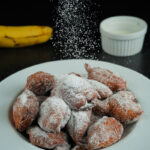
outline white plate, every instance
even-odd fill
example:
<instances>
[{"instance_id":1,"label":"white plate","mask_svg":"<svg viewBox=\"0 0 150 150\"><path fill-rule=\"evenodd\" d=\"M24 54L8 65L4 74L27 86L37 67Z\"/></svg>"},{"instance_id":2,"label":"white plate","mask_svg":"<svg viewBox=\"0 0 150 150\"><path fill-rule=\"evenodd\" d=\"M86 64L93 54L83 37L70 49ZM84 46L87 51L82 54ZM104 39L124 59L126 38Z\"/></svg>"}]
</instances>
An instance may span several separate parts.
<instances>
[{"instance_id":1,"label":"white plate","mask_svg":"<svg viewBox=\"0 0 150 150\"><path fill-rule=\"evenodd\" d=\"M8 113L11 105L15 98L25 85L27 76L37 71L43 71L48 72L52 74L57 75L70 72L75 72L85 74L86 72L84 68L84 63L89 63L93 67L99 66L105 68L112 70L114 72L119 74L127 80L127 87L135 94L143 109L144 113L141 119L137 123L132 131L126 136L121 140L115 144L105 149L108 150L140 150L144 149L146 150L150 149L150 140L149 142L150 136L150 80L142 75L136 72L126 68L113 64L105 62L100 61L86 60L66 60L62 61L57 61L45 63L30 67L26 69L20 71L10 76L4 80L0 84L0 149L7 150L11 149L14 150L36 150L41 149L34 146L27 141L14 129L9 120Z\"/></svg>"}]
</instances>

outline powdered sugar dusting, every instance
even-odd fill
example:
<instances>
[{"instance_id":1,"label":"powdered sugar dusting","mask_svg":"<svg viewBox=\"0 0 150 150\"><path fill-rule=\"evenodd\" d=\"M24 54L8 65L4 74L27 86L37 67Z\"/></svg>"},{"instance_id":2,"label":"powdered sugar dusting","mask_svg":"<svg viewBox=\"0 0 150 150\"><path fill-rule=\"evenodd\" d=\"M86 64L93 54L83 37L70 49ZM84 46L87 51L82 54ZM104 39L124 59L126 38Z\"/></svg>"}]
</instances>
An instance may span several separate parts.
<instances>
[{"instance_id":1,"label":"powdered sugar dusting","mask_svg":"<svg viewBox=\"0 0 150 150\"><path fill-rule=\"evenodd\" d=\"M22 92L20 96L17 98L20 99L20 103L23 105L24 105L28 102L26 101L29 101L30 97L29 99L29 96L34 96L35 97L34 93L27 89L26 90Z\"/></svg>"},{"instance_id":2,"label":"powdered sugar dusting","mask_svg":"<svg viewBox=\"0 0 150 150\"><path fill-rule=\"evenodd\" d=\"M82 130L83 126L85 125L83 124L88 124L90 121L90 117L88 115L88 111L81 111L77 112L73 111L72 114L75 120L73 121L75 121L72 125L75 123L75 132L79 130Z\"/></svg>"},{"instance_id":3,"label":"powdered sugar dusting","mask_svg":"<svg viewBox=\"0 0 150 150\"><path fill-rule=\"evenodd\" d=\"M54 28L54 36L52 40L53 46L56 50L56 54L58 58L59 54L61 58L86 58L97 59L100 52L101 47L100 45L99 22L100 22L99 18L101 11L99 2L95 2L90 0L58 0L58 7L56 7L56 12L57 14L54 21L56 22L56 24Z\"/></svg>"},{"instance_id":4,"label":"powdered sugar dusting","mask_svg":"<svg viewBox=\"0 0 150 150\"><path fill-rule=\"evenodd\" d=\"M30 91L26 89L26 90L23 91L17 98L13 105L13 118L15 125L18 130L22 132L23 131L32 124L33 120L35 120L35 119L37 116L39 109L39 103L35 95Z\"/></svg>"},{"instance_id":5,"label":"powdered sugar dusting","mask_svg":"<svg viewBox=\"0 0 150 150\"><path fill-rule=\"evenodd\" d=\"M59 79L60 82L56 86L56 88L52 91L52 95L54 95L61 98L73 109L80 109L81 107L84 108L84 107L87 108L86 103L87 105L87 101L90 101L97 97L98 97L98 93L96 91L87 81L87 80L81 77L79 77L73 74L69 74L71 75L67 75L60 79L63 79L61 80Z\"/></svg>"},{"instance_id":6,"label":"powdered sugar dusting","mask_svg":"<svg viewBox=\"0 0 150 150\"><path fill-rule=\"evenodd\" d=\"M141 108L141 107L139 103L135 102L136 99L132 92L128 91L120 91L110 97L109 99L110 101L114 99L115 100L116 100L123 109L124 107L126 111L128 110L132 110L136 112L137 112L142 109Z\"/></svg>"},{"instance_id":7,"label":"powdered sugar dusting","mask_svg":"<svg viewBox=\"0 0 150 150\"><path fill-rule=\"evenodd\" d=\"M29 135L30 140L32 144L42 147L42 148L46 148L51 149L56 147L56 146L64 144L63 133L59 134L49 133L42 130L37 126L33 127L32 127L27 130L27 132Z\"/></svg>"},{"instance_id":8,"label":"powdered sugar dusting","mask_svg":"<svg viewBox=\"0 0 150 150\"><path fill-rule=\"evenodd\" d=\"M87 110L89 111L72 111L72 114L70 119L67 125L67 128L70 134L75 141L79 141L83 138L82 137L86 131L89 125L90 121L91 114L91 110Z\"/></svg>"},{"instance_id":9,"label":"powdered sugar dusting","mask_svg":"<svg viewBox=\"0 0 150 150\"><path fill-rule=\"evenodd\" d=\"M38 122L40 126L40 127L49 132L60 132L60 129L64 127L68 121L70 117L71 113L70 109L69 108L65 102L61 99L57 97L51 97L47 98L41 105L40 110L40 116L38 120Z\"/></svg>"},{"instance_id":10,"label":"powdered sugar dusting","mask_svg":"<svg viewBox=\"0 0 150 150\"><path fill-rule=\"evenodd\" d=\"M110 89L110 88L103 84L95 80L88 80L93 87L94 87L97 92L98 90L98 92L103 99L108 97L112 95L113 93Z\"/></svg>"},{"instance_id":11,"label":"powdered sugar dusting","mask_svg":"<svg viewBox=\"0 0 150 150\"><path fill-rule=\"evenodd\" d=\"M39 128L40 127L34 126L36 127L29 128L27 132L31 132L35 137L40 136L45 137L43 138L48 138L48 134Z\"/></svg>"},{"instance_id":12,"label":"powdered sugar dusting","mask_svg":"<svg viewBox=\"0 0 150 150\"><path fill-rule=\"evenodd\" d=\"M120 139L123 133L123 126L116 120L114 119L116 118L108 117L104 116L104 117L100 119L91 126L88 131L88 141L89 145L92 145L94 149L99 148L101 148L112 144Z\"/></svg>"},{"instance_id":13,"label":"powdered sugar dusting","mask_svg":"<svg viewBox=\"0 0 150 150\"><path fill-rule=\"evenodd\" d=\"M85 69L87 70L88 74L88 78L91 79L95 80L104 84L108 86L111 90L115 91L126 90L126 82L123 78L119 76L114 74L114 73L109 70L98 67L92 68L89 66L91 65L85 64Z\"/></svg>"}]
</instances>

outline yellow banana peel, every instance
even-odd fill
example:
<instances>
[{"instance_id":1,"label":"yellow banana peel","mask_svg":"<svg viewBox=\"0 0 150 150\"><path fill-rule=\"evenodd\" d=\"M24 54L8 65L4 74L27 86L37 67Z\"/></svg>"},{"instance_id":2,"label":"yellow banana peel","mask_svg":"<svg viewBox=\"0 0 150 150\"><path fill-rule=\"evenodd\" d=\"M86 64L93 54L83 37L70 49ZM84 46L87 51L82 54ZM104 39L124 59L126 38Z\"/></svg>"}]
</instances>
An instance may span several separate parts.
<instances>
[{"instance_id":1,"label":"yellow banana peel","mask_svg":"<svg viewBox=\"0 0 150 150\"><path fill-rule=\"evenodd\" d=\"M52 37L53 29L51 27L45 26L0 26L0 47L12 47L10 48L21 47L30 46L32 45L39 44L43 43L47 41Z\"/></svg>"}]
</instances>

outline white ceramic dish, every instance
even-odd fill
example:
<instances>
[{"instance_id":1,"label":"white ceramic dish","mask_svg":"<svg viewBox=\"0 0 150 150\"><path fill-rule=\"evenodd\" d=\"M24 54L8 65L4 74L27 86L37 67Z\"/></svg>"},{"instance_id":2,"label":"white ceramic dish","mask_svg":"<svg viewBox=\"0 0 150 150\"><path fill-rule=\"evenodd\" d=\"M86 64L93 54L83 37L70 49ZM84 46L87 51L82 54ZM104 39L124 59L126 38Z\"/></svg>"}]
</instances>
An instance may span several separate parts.
<instances>
[{"instance_id":1,"label":"white ceramic dish","mask_svg":"<svg viewBox=\"0 0 150 150\"><path fill-rule=\"evenodd\" d=\"M142 118L134 125L134 129L126 136L121 140L115 144L105 149L108 150L140 150L144 149L146 150L150 149L150 141L149 143L150 135L150 91L149 93L150 87L150 80L142 75L136 72L124 67L106 62L90 60L66 60L62 61L57 61L45 63L33 66L26 69L20 71L10 76L1 82L0 83L0 149L7 150L36 150L41 149L34 146L22 137L20 133L16 132L16 131L11 124L9 120L9 114L8 116L9 109L12 103L18 94L23 88L26 82L27 76L37 71L41 71L50 72L51 74L58 75L65 73L74 72L85 74L86 72L84 68L84 63L89 63L93 67L99 66L105 68L112 70L114 72L119 74L124 77L127 81L127 85L130 90L135 94L144 111Z\"/></svg>"},{"instance_id":2,"label":"white ceramic dish","mask_svg":"<svg viewBox=\"0 0 150 150\"><path fill-rule=\"evenodd\" d=\"M137 17L129 16L117 16L113 17L107 18L100 23L100 29L102 41L102 47L105 52L112 55L119 56L128 56L136 54L141 51L143 45L144 39L147 29L147 23L143 20Z\"/></svg>"}]
</instances>

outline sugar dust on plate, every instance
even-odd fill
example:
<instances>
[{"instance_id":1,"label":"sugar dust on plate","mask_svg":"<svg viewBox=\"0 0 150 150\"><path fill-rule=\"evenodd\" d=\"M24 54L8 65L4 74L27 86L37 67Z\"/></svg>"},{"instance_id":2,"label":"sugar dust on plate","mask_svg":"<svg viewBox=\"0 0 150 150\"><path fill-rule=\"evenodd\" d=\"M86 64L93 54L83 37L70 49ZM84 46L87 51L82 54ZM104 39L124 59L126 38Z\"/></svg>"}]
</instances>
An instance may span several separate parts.
<instances>
[{"instance_id":1,"label":"sugar dust on plate","mask_svg":"<svg viewBox=\"0 0 150 150\"><path fill-rule=\"evenodd\" d=\"M84 58L97 59L100 52L101 47L100 44L99 23L99 19L100 9L100 3L97 1L93 0L58 0L58 3L56 7L56 16L54 19L55 24L54 31L54 35L52 40L52 44L55 50L56 55L60 55L61 59L68 58Z\"/></svg>"}]
</instances>

